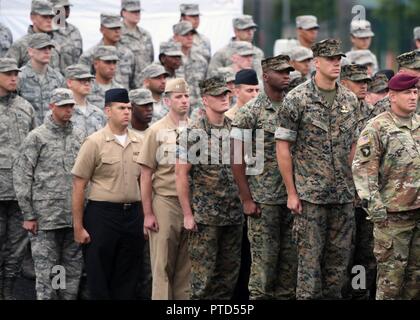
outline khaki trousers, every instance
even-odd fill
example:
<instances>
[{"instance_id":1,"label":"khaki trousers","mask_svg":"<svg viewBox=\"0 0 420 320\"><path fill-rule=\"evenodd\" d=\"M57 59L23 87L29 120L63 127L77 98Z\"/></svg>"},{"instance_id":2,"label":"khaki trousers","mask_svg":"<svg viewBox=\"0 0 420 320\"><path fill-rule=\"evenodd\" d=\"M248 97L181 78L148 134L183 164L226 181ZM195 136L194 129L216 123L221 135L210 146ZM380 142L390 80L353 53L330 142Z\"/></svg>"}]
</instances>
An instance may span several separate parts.
<instances>
[{"instance_id":1,"label":"khaki trousers","mask_svg":"<svg viewBox=\"0 0 420 320\"><path fill-rule=\"evenodd\" d=\"M188 300L190 295L190 271L191 267L188 252L188 243L187 234L183 227L183 213L177 197L172 197L162 196L155 194L153 201L153 208L159 227L159 232L149 232L149 238L151 262L152 274L152 300Z\"/></svg>"}]
</instances>

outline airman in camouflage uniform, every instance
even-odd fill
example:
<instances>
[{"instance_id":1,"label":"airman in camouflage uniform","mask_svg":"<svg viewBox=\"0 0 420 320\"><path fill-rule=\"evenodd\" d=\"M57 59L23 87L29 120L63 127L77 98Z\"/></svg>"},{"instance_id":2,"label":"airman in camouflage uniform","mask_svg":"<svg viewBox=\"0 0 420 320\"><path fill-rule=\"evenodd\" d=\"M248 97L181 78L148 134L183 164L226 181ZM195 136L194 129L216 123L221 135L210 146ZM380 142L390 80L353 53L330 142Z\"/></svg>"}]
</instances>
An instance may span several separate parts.
<instances>
[{"instance_id":1,"label":"airman in camouflage uniform","mask_svg":"<svg viewBox=\"0 0 420 320\"><path fill-rule=\"evenodd\" d=\"M154 61L154 51L152 39L150 32L137 25L140 21L141 9L140 0L121 0L121 7L123 20L121 42L124 46L130 49L136 57L138 57L141 64L140 68L142 69Z\"/></svg>"},{"instance_id":2,"label":"airman in camouflage uniform","mask_svg":"<svg viewBox=\"0 0 420 320\"><path fill-rule=\"evenodd\" d=\"M366 272L366 280L365 289L351 289L353 299L368 299L374 296L374 292L376 273L376 260L373 251L373 224L367 220L367 213L363 209L359 198L356 196L355 207L355 220L356 222L355 237L353 241L353 250L352 259L350 267L360 265L364 267ZM356 64L342 66L340 79L342 84L356 95L359 101L359 127L364 128L368 121L376 115L374 107L370 104L366 102L366 97L368 84L372 81L368 74L367 66ZM351 281L349 281L349 289L350 285Z\"/></svg>"},{"instance_id":3,"label":"airman in camouflage uniform","mask_svg":"<svg viewBox=\"0 0 420 320\"><path fill-rule=\"evenodd\" d=\"M163 95L169 74L162 65L158 64L151 64L142 71L143 87L150 90L153 96L154 101L153 106L153 114L152 123L153 123L161 119L168 113L169 109L165 104L163 100Z\"/></svg>"},{"instance_id":4,"label":"airman in camouflage uniform","mask_svg":"<svg viewBox=\"0 0 420 320\"><path fill-rule=\"evenodd\" d=\"M377 102L386 97L388 93L388 79L386 75L381 73L377 73L372 77L372 81L368 84L368 93L366 97L366 101L371 104L375 106Z\"/></svg>"},{"instance_id":5,"label":"airman in camouflage uniform","mask_svg":"<svg viewBox=\"0 0 420 320\"><path fill-rule=\"evenodd\" d=\"M82 54L80 58L79 62L88 66L93 67L94 57L95 52L99 46L107 45L108 46L114 46L116 49L117 55L119 59L115 77L117 82L127 89L134 89L140 87L139 80L137 76L141 71L141 66L139 61L139 57L135 57L132 51L126 47L120 42L121 36L121 28L123 24L119 15L111 14L101 13L100 17L101 21L101 31L104 37L97 45Z\"/></svg>"},{"instance_id":6,"label":"airman in camouflage uniform","mask_svg":"<svg viewBox=\"0 0 420 320\"><path fill-rule=\"evenodd\" d=\"M345 60L349 64L357 64L366 66L368 75L371 76L374 74L374 69L373 69L375 61L374 60L372 54L370 50L353 50L346 53L346 57L343 62L342 65L346 65Z\"/></svg>"},{"instance_id":7,"label":"airman in camouflage uniform","mask_svg":"<svg viewBox=\"0 0 420 320\"><path fill-rule=\"evenodd\" d=\"M52 91L57 88L63 87L64 83L64 79L60 72L57 71L50 66L49 58L45 58L44 51L47 50L51 50L54 46L48 35L41 33L33 34L28 42L31 59L22 69L22 71L19 76L19 80L18 91L19 95L31 103L35 110L38 124L42 124L45 116L48 111L48 107L50 100Z\"/></svg>"},{"instance_id":8,"label":"airman in camouflage uniform","mask_svg":"<svg viewBox=\"0 0 420 320\"><path fill-rule=\"evenodd\" d=\"M16 277L18 276L26 246L28 242L27 233L22 227L23 219L18 205L13 187L12 168L14 159L17 157L19 148L29 131L35 128L35 112L32 106L25 100L15 94L17 83L19 69L15 60L8 58L0 58L0 300L5 299L13 299L13 289Z\"/></svg>"},{"instance_id":9,"label":"airman in camouflage uniform","mask_svg":"<svg viewBox=\"0 0 420 320\"><path fill-rule=\"evenodd\" d=\"M162 64L169 75L168 78L171 79L184 76L181 68L182 64L182 60L183 54L181 50L181 44L176 42L175 43L172 39L166 42L162 42L160 45L160 49L159 60L161 64Z\"/></svg>"},{"instance_id":10,"label":"airman in camouflage uniform","mask_svg":"<svg viewBox=\"0 0 420 320\"><path fill-rule=\"evenodd\" d=\"M385 112L371 120L362 132L357 145L356 154L352 165L354 181L359 195L370 219L374 224L374 251L378 265L377 290L376 299L380 300L397 299L420 299L420 292L418 262L420 258L420 116L414 113L418 96L418 90L416 84L420 78L405 74L397 74L389 83L391 107L390 111Z\"/></svg>"},{"instance_id":11,"label":"airman in camouflage uniform","mask_svg":"<svg viewBox=\"0 0 420 320\"><path fill-rule=\"evenodd\" d=\"M208 62L210 62L211 56L211 44L209 38L202 34L197 31L200 23L200 13L198 4L180 4L181 21L185 20L191 22L196 32L193 37L193 49L203 56Z\"/></svg>"},{"instance_id":12,"label":"airman in camouflage uniform","mask_svg":"<svg viewBox=\"0 0 420 320\"><path fill-rule=\"evenodd\" d=\"M257 27L252 18L252 16L245 15L240 17L233 19L233 25L235 36L228 45L217 51L213 56L210 62L208 69L208 74L210 74L215 70L221 67L229 66L232 64L231 57L234 51L232 46L235 41L247 41L252 43L255 31ZM264 53L259 47L253 46L255 57L254 55L253 68L257 73L259 79L263 79L262 78L261 60L264 59Z\"/></svg>"},{"instance_id":13,"label":"airman in camouflage uniform","mask_svg":"<svg viewBox=\"0 0 420 320\"><path fill-rule=\"evenodd\" d=\"M309 79L310 79L311 75L311 67L313 58L313 54L311 50L305 47L301 46L296 46L290 50L289 56L291 60L291 64L296 70L290 74L290 82L289 86L288 91L290 91L300 84L304 82Z\"/></svg>"},{"instance_id":14,"label":"airman in camouflage uniform","mask_svg":"<svg viewBox=\"0 0 420 320\"><path fill-rule=\"evenodd\" d=\"M9 28L3 24L1 22L0 25L0 57L4 57L11 46L13 42L13 36Z\"/></svg>"},{"instance_id":15,"label":"airman in camouflage uniform","mask_svg":"<svg viewBox=\"0 0 420 320\"><path fill-rule=\"evenodd\" d=\"M256 165L247 162L249 155L245 154L245 161L233 165L233 171L239 187L244 213L249 216L248 221L248 236L250 241L252 261L249 288L251 299L291 299L295 298L297 260L296 255L296 248L292 240L292 227L293 217L286 205L287 198L285 188L277 165L275 153L276 143L274 134L276 130L277 114L289 84L289 72L294 70L290 63L289 57L285 55L281 55L262 60L262 67L265 77L264 86L265 90L237 111L232 124L233 129L231 135L234 141L236 151L238 147L236 141L240 141L244 146L243 150L247 150L250 142L245 140L247 130L252 130L252 147L256 149ZM245 170L245 163L254 168ZM264 159L263 163L259 163L259 159ZM248 177L244 176L247 171Z\"/></svg>"},{"instance_id":16,"label":"airman in camouflage uniform","mask_svg":"<svg viewBox=\"0 0 420 320\"><path fill-rule=\"evenodd\" d=\"M112 46L98 46L95 51L93 58L96 71L95 79L92 85L92 89L87 99L89 103L103 110L105 106L105 92L110 89L119 88L124 87L115 79L116 67L117 63L119 60L117 53L117 49Z\"/></svg>"},{"instance_id":17,"label":"airman in camouflage uniform","mask_svg":"<svg viewBox=\"0 0 420 320\"><path fill-rule=\"evenodd\" d=\"M369 21L365 20L354 20L351 22L350 29L351 41L353 45L351 51L358 50L368 50L371 44L372 38L375 36L371 29L371 25ZM371 56L372 68L372 73L370 74L375 74L378 70L378 64L376 56L370 51L366 54ZM346 52L346 56L350 54L351 57L350 52ZM359 60L357 64L362 64Z\"/></svg>"},{"instance_id":18,"label":"airman in camouflage uniform","mask_svg":"<svg viewBox=\"0 0 420 320\"><path fill-rule=\"evenodd\" d=\"M243 217L240 208L240 202L237 190L229 163L230 149L225 148L229 145L231 125L231 120L223 116L228 109L228 89L224 78L218 77L213 77L200 83L201 92L206 111L204 115L189 126L186 131L178 136L179 158L176 168L177 177L176 181L178 194L184 215L184 228L190 232L188 241L191 264L191 299L208 300L222 299L227 300L231 299L238 277L240 267ZM195 154L190 152L196 143L200 143L200 154L197 159ZM216 141L217 146L213 145Z\"/></svg>"},{"instance_id":19,"label":"airman in camouflage uniform","mask_svg":"<svg viewBox=\"0 0 420 320\"><path fill-rule=\"evenodd\" d=\"M29 231L32 253L35 265L37 300L49 300L57 298L66 299L76 299L78 291L82 265L82 255L80 246L74 242L71 208L72 180L71 171L82 140L82 133L73 128L70 120L74 104L73 96L71 90L59 88L53 91L51 98L52 115L46 119L45 123L31 132L23 142L20 154L13 167L13 181L16 194L24 219L24 228ZM56 266L62 266L65 271L65 286L56 291L53 285L52 277L57 271L52 268Z\"/></svg>"},{"instance_id":20,"label":"airman in camouflage uniform","mask_svg":"<svg viewBox=\"0 0 420 320\"><path fill-rule=\"evenodd\" d=\"M183 53L181 66L177 73L183 75L189 86L190 90L190 113L202 105L200 93L199 82L205 79L207 71L208 63L206 59L199 53L192 50L193 40L193 36L196 32L190 21L181 21L173 26L174 37L174 41L181 43L181 49Z\"/></svg>"},{"instance_id":21,"label":"airman in camouflage uniform","mask_svg":"<svg viewBox=\"0 0 420 320\"><path fill-rule=\"evenodd\" d=\"M358 101L354 94L331 78L338 79L341 59L344 55L340 49L340 42L334 39L326 39L315 44L312 48L314 54L317 71L313 79L297 87L287 95L278 111L278 127L275 134L277 140L277 155L279 166L288 194L288 207L295 213L293 229L298 248L298 274L296 295L298 299L338 299L342 297L342 290L346 283L346 272L350 259L352 238L354 227L354 201L355 193L349 161L353 144L358 140ZM328 80L324 73L331 69ZM323 88L318 87L319 82L323 84ZM293 159L289 148L293 150Z\"/></svg>"},{"instance_id":22,"label":"airman in camouflage uniform","mask_svg":"<svg viewBox=\"0 0 420 320\"><path fill-rule=\"evenodd\" d=\"M29 26L27 35L13 43L6 55L8 57L15 59L20 67L24 66L30 59L28 52L29 43L33 34L45 34L49 36L50 40L54 40L54 36L53 31L52 20L55 15L52 4L46 0L33 0L31 6L31 18L33 25ZM52 53L50 65L54 70L60 71L60 48L56 42L54 41L54 48L52 49Z\"/></svg>"},{"instance_id":23,"label":"airman in camouflage uniform","mask_svg":"<svg viewBox=\"0 0 420 320\"><path fill-rule=\"evenodd\" d=\"M77 63L83 51L83 42L81 34L78 28L72 24L65 21L63 26L59 25L54 32L54 40L60 44L60 68L63 74L64 74L67 67ZM70 7L71 5L69 0L49 0L54 6L54 10L59 13L61 9L66 11L62 13L65 15L65 19L68 19L70 12Z\"/></svg>"}]
</instances>

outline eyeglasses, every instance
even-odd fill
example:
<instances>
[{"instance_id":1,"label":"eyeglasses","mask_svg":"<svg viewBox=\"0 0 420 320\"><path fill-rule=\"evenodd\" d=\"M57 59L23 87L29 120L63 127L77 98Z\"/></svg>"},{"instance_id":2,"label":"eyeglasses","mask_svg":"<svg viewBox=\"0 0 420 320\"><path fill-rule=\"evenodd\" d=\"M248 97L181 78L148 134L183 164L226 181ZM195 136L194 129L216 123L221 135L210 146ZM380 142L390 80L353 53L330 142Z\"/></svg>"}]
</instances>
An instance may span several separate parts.
<instances>
[{"instance_id":1,"label":"eyeglasses","mask_svg":"<svg viewBox=\"0 0 420 320\"><path fill-rule=\"evenodd\" d=\"M87 84L92 84L93 80L92 78L87 78L83 79L74 79L78 82L84 85Z\"/></svg>"}]
</instances>

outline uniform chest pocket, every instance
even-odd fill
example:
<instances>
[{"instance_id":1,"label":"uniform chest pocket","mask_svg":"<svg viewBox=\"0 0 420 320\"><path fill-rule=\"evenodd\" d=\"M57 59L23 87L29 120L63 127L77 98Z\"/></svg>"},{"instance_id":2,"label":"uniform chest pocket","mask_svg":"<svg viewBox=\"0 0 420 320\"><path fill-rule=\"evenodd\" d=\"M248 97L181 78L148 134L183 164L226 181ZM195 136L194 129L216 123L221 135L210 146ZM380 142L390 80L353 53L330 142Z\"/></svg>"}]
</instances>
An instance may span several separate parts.
<instances>
[{"instance_id":1,"label":"uniform chest pocket","mask_svg":"<svg viewBox=\"0 0 420 320\"><path fill-rule=\"evenodd\" d=\"M121 159L118 157L106 156L102 156L101 160L103 167L103 172L104 176L110 177L112 176L116 177L118 174L120 170L121 163Z\"/></svg>"},{"instance_id":2,"label":"uniform chest pocket","mask_svg":"<svg viewBox=\"0 0 420 320\"><path fill-rule=\"evenodd\" d=\"M340 123L339 127L341 132L346 132L350 130L351 130L354 132L356 128L356 119L352 118L354 117L349 117Z\"/></svg>"},{"instance_id":3,"label":"uniform chest pocket","mask_svg":"<svg viewBox=\"0 0 420 320\"><path fill-rule=\"evenodd\" d=\"M420 156L419 152L418 152L416 147L415 144L416 143L410 135L404 132L400 131L394 131L390 133L390 141L392 142L393 141L397 143L400 148L396 148L405 151L412 159L419 158ZM400 156L403 157L402 153Z\"/></svg>"}]
</instances>

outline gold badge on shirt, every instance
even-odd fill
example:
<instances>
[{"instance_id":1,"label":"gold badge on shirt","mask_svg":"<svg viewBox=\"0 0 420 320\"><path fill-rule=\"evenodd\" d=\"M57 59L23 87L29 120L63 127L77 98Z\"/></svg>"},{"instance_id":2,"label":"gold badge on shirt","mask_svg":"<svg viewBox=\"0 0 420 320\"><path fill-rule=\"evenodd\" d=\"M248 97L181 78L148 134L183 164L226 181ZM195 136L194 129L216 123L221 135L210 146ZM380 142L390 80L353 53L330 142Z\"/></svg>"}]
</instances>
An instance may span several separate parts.
<instances>
[{"instance_id":1,"label":"gold badge on shirt","mask_svg":"<svg viewBox=\"0 0 420 320\"><path fill-rule=\"evenodd\" d=\"M347 107L349 106L343 105L340 110L341 113L346 113L350 112L349 108Z\"/></svg>"}]
</instances>

